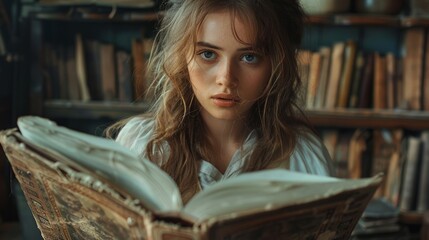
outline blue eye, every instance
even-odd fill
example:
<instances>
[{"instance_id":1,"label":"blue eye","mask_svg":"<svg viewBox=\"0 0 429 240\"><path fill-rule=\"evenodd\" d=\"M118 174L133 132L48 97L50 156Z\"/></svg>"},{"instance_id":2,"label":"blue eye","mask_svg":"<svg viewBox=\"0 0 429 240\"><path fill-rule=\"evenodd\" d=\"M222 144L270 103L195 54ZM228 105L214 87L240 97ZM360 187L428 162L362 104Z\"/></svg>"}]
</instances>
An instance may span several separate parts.
<instances>
[{"instance_id":1,"label":"blue eye","mask_svg":"<svg viewBox=\"0 0 429 240\"><path fill-rule=\"evenodd\" d=\"M242 60L247 63L257 63L259 59L258 58L258 57L252 54L245 54L247 55L243 55Z\"/></svg>"},{"instance_id":2,"label":"blue eye","mask_svg":"<svg viewBox=\"0 0 429 240\"><path fill-rule=\"evenodd\" d=\"M205 60L214 60L216 58L216 54L214 52L210 51L204 51L198 54L199 55Z\"/></svg>"}]
</instances>

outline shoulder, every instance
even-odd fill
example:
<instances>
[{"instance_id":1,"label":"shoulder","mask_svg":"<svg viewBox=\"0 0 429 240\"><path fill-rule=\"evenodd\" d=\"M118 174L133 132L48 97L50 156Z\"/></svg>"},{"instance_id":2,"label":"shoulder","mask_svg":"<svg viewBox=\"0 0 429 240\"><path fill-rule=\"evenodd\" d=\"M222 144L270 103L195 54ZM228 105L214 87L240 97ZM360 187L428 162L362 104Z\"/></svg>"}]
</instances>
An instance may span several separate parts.
<instances>
[{"instance_id":1,"label":"shoulder","mask_svg":"<svg viewBox=\"0 0 429 240\"><path fill-rule=\"evenodd\" d=\"M333 166L332 161L328 152L326 148L321 139L309 130L303 129L298 136L296 145L294 150L290 158L290 169L294 171L304 172L317 175L333 176Z\"/></svg>"},{"instance_id":2,"label":"shoulder","mask_svg":"<svg viewBox=\"0 0 429 240\"><path fill-rule=\"evenodd\" d=\"M140 117L134 117L129 120L122 128L118 134L116 141L120 144L140 154L144 151L149 140L153 134L154 124L154 120L150 119L138 116Z\"/></svg>"}]
</instances>

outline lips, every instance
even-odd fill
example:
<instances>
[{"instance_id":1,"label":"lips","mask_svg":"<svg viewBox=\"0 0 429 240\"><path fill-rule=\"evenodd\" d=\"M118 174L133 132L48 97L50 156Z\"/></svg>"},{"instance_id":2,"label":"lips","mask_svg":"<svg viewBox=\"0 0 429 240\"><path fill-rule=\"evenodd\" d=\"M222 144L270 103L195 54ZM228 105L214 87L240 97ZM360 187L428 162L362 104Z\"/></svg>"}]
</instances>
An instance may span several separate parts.
<instances>
[{"instance_id":1,"label":"lips","mask_svg":"<svg viewBox=\"0 0 429 240\"><path fill-rule=\"evenodd\" d=\"M227 101L231 101L237 103L241 102L239 98L234 96L230 94L217 94L213 96L212 95L212 99Z\"/></svg>"},{"instance_id":2,"label":"lips","mask_svg":"<svg viewBox=\"0 0 429 240\"><path fill-rule=\"evenodd\" d=\"M240 103L240 99L237 97L233 95L229 94L217 94L212 96L212 101L213 99L214 104L220 107L231 107L235 105Z\"/></svg>"}]
</instances>

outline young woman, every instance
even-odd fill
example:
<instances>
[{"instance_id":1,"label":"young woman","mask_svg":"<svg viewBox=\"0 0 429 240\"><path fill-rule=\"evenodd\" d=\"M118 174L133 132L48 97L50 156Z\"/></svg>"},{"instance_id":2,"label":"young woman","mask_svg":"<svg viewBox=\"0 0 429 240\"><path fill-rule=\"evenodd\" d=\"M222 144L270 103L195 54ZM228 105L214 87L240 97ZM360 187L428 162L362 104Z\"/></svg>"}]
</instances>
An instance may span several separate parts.
<instances>
[{"instance_id":1,"label":"young woman","mask_svg":"<svg viewBox=\"0 0 429 240\"><path fill-rule=\"evenodd\" d=\"M304 15L298 0L171 0L165 3L165 10L149 69L154 82L155 103L148 113L121 122L109 129L110 134L121 127L116 141L140 154L141 158L155 162L175 180L181 191L185 202L197 192L209 184L246 172L270 168L283 168L320 175L331 175L332 171L329 155L319 138L310 130L297 103L297 97L301 83L298 75L296 54L302 37Z\"/></svg>"}]
</instances>

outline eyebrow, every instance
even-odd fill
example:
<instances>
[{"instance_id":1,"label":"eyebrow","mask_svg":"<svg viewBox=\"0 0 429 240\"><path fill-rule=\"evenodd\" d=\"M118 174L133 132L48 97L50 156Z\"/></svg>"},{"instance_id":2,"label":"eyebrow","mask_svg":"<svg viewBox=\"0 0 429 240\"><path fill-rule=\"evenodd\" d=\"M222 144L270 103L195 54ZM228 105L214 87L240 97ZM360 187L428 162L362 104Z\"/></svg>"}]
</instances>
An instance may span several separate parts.
<instances>
[{"instance_id":1,"label":"eyebrow","mask_svg":"<svg viewBox=\"0 0 429 240\"><path fill-rule=\"evenodd\" d=\"M196 45L202 47L206 47L215 49L220 50L224 50L221 47L211 44L207 42L201 41L200 41L196 43ZM254 48L252 47L243 47L245 48L240 48L237 50L241 51L245 51L254 50Z\"/></svg>"}]
</instances>

